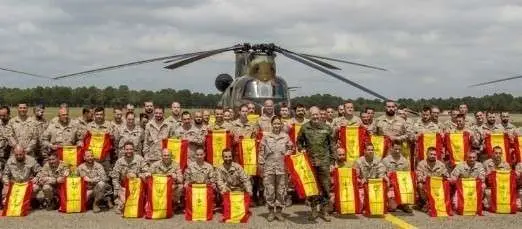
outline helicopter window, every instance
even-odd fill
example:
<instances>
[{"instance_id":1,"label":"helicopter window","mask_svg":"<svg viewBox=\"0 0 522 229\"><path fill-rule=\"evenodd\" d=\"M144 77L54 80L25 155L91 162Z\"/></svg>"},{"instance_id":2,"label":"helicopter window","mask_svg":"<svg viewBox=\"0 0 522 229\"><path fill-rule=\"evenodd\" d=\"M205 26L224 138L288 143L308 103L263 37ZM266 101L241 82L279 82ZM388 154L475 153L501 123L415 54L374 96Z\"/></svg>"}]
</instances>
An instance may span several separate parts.
<instances>
[{"instance_id":1,"label":"helicopter window","mask_svg":"<svg viewBox=\"0 0 522 229\"><path fill-rule=\"evenodd\" d=\"M285 98L286 96L285 91L283 85L271 82L263 82L255 80L253 80L245 84L244 97L249 98Z\"/></svg>"}]
</instances>

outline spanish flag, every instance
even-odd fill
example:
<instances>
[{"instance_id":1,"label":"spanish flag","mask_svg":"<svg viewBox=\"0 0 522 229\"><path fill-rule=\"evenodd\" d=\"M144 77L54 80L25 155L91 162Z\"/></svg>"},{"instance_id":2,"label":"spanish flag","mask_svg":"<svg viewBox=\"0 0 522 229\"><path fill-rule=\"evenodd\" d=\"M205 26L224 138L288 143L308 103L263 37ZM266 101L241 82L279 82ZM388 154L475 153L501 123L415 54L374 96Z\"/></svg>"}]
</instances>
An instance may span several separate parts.
<instances>
[{"instance_id":1,"label":"spanish flag","mask_svg":"<svg viewBox=\"0 0 522 229\"><path fill-rule=\"evenodd\" d=\"M260 115L256 114L248 114L247 116L248 124L253 125L257 124L259 119L260 119Z\"/></svg>"},{"instance_id":2,"label":"spanish flag","mask_svg":"<svg viewBox=\"0 0 522 229\"><path fill-rule=\"evenodd\" d=\"M491 195L490 212L497 213L511 214L515 214L517 210L516 203L517 196L516 181L516 176L515 171L511 170L498 170L490 173L487 178L491 188Z\"/></svg>"},{"instance_id":3,"label":"spanish flag","mask_svg":"<svg viewBox=\"0 0 522 229\"><path fill-rule=\"evenodd\" d=\"M516 161L513 164L517 163L522 161L522 148L521 150L522 144L522 137L515 137L514 142L514 146L511 147L514 148L514 156Z\"/></svg>"},{"instance_id":4,"label":"spanish flag","mask_svg":"<svg viewBox=\"0 0 522 229\"><path fill-rule=\"evenodd\" d=\"M467 153L469 152L471 148L470 137L470 133L466 131L463 132L447 134L445 135L445 139L446 149L449 154L451 164L454 166L459 163L465 161L467 157Z\"/></svg>"},{"instance_id":5,"label":"spanish flag","mask_svg":"<svg viewBox=\"0 0 522 229\"><path fill-rule=\"evenodd\" d=\"M135 177L137 178L125 178L122 185L125 190L125 201L123 211L123 218L142 218L144 214L143 210L145 203L145 185L141 178Z\"/></svg>"},{"instance_id":6,"label":"spanish flag","mask_svg":"<svg viewBox=\"0 0 522 229\"><path fill-rule=\"evenodd\" d=\"M100 132L94 132L88 131L84 139L84 151L90 149L96 161L103 161L108 156L112 146L112 142L111 141L110 136L108 133Z\"/></svg>"},{"instance_id":7,"label":"spanish flag","mask_svg":"<svg viewBox=\"0 0 522 229\"><path fill-rule=\"evenodd\" d=\"M66 164L70 166L70 168L71 172L77 171L76 170L76 169L82 162L83 164L83 152L84 152L81 147L73 146L60 146L62 147L58 148L57 153L58 158Z\"/></svg>"},{"instance_id":8,"label":"spanish flag","mask_svg":"<svg viewBox=\"0 0 522 229\"><path fill-rule=\"evenodd\" d=\"M290 126L289 135L289 136L291 140L294 145L297 145L297 138L300 130L302 126L302 124L298 123L294 123Z\"/></svg>"},{"instance_id":9,"label":"spanish flag","mask_svg":"<svg viewBox=\"0 0 522 229\"><path fill-rule=\"evenodd\" d=\"M368 179L367 183L364 184L364 189L365 193L364 197L365 205L365 210L364 214L367 216L382 216L387 213L387 185L382 177L381 179Z\"/></svg>"},{"instance_id":10,"label":"spanish flag","mask_svg":"<svg viewBox=\"0 0 522 229\"><path fill-rule=\"evenodd\" d=\"M428 196L428 213L431 217L452 216L451 205L450 192L449 183L441 177L429 177L426 179L425 188L426 193Z\"/></svg>"},{"instance_id":11,"label":"spanish flag","mask_svg":"<svg viewBox=\"0 0 522 229\"><path fill-rule=\"evenodd\" d=\"M478 215L482 215L482 201L483 197L482 188L482 183L479 179L475 178L460 178L457 182L457 193L456 191L457 199L457 206L456 210L459 215L472 216Z\"/></svg>"},{"instance_id":12,"label":"spanish flag","mask_svg":"<svg viewBox=\"0 0 522 229\"><path fill-rule=\"evenodd\" d=\"M172 188L173 184L173 178L170 176L165 176L153 175L147 179L147 200L145 208L145 219L163 219L172 217L173 212L172 207L172 196L173 192Z\"/></svg>"},{"instance_id":13,"label":"spanish flag","mask_svg":"<svg viewBox=\"0 0 522 229\"><path fill-rule=\"evenodd\" d=\"M427 158L426 154L428 153L426 152L429 147L435 147L436 149L437 159L441 161L443 146L443 141L442 136L438 133L424 133L417 137L417 156L419 160L419 161L423 160Z\"/></svg>"},{"instance_id":14,"label":"spanish flag","mask_svg":"<svg viewBox=\"0 0 522 229\"><path fill-rule=\"evenodd\" d=\"M510 151L510 141L509 137L507 133L492 133L490 134L486 134L485 139L485 150L488 155L489 158L492 158L494 154L493 148L496 146L500 146L502 148L502 152L504 153L502 156L502 160L510 164L512 163L512 159Z\"/></svg>"},{"instance_id":15,"label":"spanish flag","mask_svg":"<svg viewBox=\"0 0 522 229\"><path fill-rule=\"evenodd\" d=\"M185 219L188 221L208 221L212 220L213 216L213 210L214 204L213 199L213 190L211 186L207 184L191 184L185 191Z\"/></svg>"},{"instance_id":16,"label":"spanish flag","mask_svg":"<svg viewBox=\"0 0 522 229\"><path fill-rule=\"evenodd\" d=\"M223 149L231 147L232 140L229 131L217 130L212 131L208 129L208 133L206 136L206 141L205 141L207 153L207 161L215 167L220 166L223 162L222 153Z\"/></svg>"},{"instance_id":17,"label":"spanish flag","mask_svg":"<svg viewBox=\"0 0 522 229\"><path fill-rule=\"evenodd\" d=\"M244 192L226 192L223 196L223 217L222 222L229 223L247 223L250 215L249 207L250 203L250 197L248 193Z\"/></svg>"},{"instance_id":18,"label":"spanish flag","mask_svg":"<svg viewBox=\"0 0 522 229\"><path fill-rule=\"evenodd\" d=\"M60 184L59 189L59 196L60 202L59 211L65 213L80 213L86 211L87 196L87 190L86 183L82 177L66 177L64 183Z\"/></svg>"},{"instance_id":19,"label":"spanish flag","mask_svg":"<svg viewBox=\"0 0 522 229\"><path fill-rule=\"evenodd\" d=\"M394 171L389 174L390 181L394 192L395 200L399 205L404 204L415 204L416 188L416 177L414 171Z\"/></svg>"},{"instance_id":20,"label":"spanish flag","mask_svg":"<svg viewBox=\"0 0 522 229\"><path fill-rule=\"evenodd\" d=\"M11 182L9 185L6 197L7 197L6 201L6 205L2 213L2 216L11 216L13 217L26 216L29 212L31 208L30 202L31 204L32 191L33 185L31 181L20 183L15 183Z\"/></svg>"},{"instance_id":21,"label":"spanish flag","mask_svg":"<svg viewBox=\"0 0 522 229\"><path fill-rule=\"evenodd\" d=\"M410 163L410 168L415 168L415 157L411 155L414 155L415 149L414 144L408 141L404 141L403 140L401 149L402 147L401 153Z\"/></svg>"},{"instance_id":22,"label":"spanish flag","mask_svg":"<svg viewBox=\"0 0 522 229\"><path fill-rule=\"evenodd\" d=\"M345 214L359 214L361 211L361 206L359 196L359 190L357 186L357 179L356 170L353 168L336 168L333 172L334 187L335 199L335 207L338 213L342 215Z\"/></svg>"},{"instance_id":23,"label":"spanish flag","mask_svg":"<svg viewBox=\"0 0 522 229\"><path fill-rule=\"evenodd\" d=\"M257 163L258 149L258 145L256 139L240 137L240 142L239 142L237 150L239 158L239 163L243 168L245 171L247 175L252 176L257 175Z\"/></svg>"},{"instance_id":24,"label":"spanish flag","mask_svg":"<svg viewBox=\"0 0 522 229\"><path fill-rule=\"evenodd\" d=\"M339 147L344 148L346 153L346 162L353 164L359 157L363 155L364 151L365 143L368 139L368 135L366 129L362 126L342 126L339 130L339 143L340 143Z\"/></svg>"},{"instance_id":25,"label":"spanish flag","mask_svg":"<svg viewBox=\"0 0 522 229\"><path fill-rule=\"evenodd\" d=\"M372 135L370 136L370 140L374 147L374 154L380 158L384 158L386 155L391 146L391 141L388 136Z\"/></svg>"},{"instance_id":26,"label":"spanish flag","mask_svg":"<svg viewBox=\"0 0 522 229\"><path fill-rule=\"evenodd\" d=\"M298 196L302 199L307 197L319 195L319 191L318 186L313 168L307 155L301 152L294 155L289 155L285 156L285 164L289 171L291 178L292 182L295 186Z\"/></svg>"},{"instance_id":27,"label":"spanish flag","mask_svg":"<svg viewBox=\"0 0 522 229\"><path fill-rule=\"evenodd\" d=\"M187 161L188 153L188 144L189 144L187 140L183 140L176 138L167 138L169 139L164 139L162 142L162 147L163 149L167 148L170 153L171 151L173 161L177 162L180 166L180 167L183 172L186 168L188 163Z\"/></svg>"}]
</instances>

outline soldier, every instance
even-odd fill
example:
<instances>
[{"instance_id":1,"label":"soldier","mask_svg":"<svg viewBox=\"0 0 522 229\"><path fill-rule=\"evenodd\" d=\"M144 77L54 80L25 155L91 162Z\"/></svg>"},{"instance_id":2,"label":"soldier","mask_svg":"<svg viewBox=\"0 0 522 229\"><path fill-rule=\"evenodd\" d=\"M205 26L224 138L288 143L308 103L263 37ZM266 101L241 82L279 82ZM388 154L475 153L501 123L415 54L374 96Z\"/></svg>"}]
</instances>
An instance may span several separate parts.
<instances>
[{"instance_id":1,"label":"soldier","mask_svg":"<svg viewBox=\"0 0 522 229\"><path fill-rule=\"evenodd\" d=\"M144 137L144 130L140 127L136 125L134 112L127 112L125 119L125 124L115 131L115 145L118 157L119 158L123 157L125 152L124 151L124 144L129 141L133 143L134 149L134 153L138 155L142 156L143 143Z\"/></svg>"},{"instance_id":2,"label":"soldier","mask_svg":"<svg viewBox=\"0 0 522 229\"><path fill-rule=\"evenodd\" d=\"M110 136L111 142L114 142L115 136L115 130L112 128L114 127L110 122L105 120L105 109L102 107L98 107L94 109L94 121L87 124L87 131L91 133L91 134L98 133L108 134ZM105 168L107 173L109 173L112 168L111 161L111 156L107 156L104 161L99 161L104 167ZM112 146L110 147L112 147L111 151L115 148Z\"/></svg>"},{"instance_id":3,"label":"soldier","mask_svg":"<svg viewBox=\"0 0 522 229\"><path fill-rule=\"evenodd\" d=\"M250 102L248 104L247 102L248 114L254 114L256 113L256 109L254 108L256 108L254 103Z\"/></svg>"},{"instance_id":4,"label":"soldier","mask_svg":"<svg viewBox=\"0 0 522 229\"><path fill-rule=\"evenodd\" d=\"M318 196L313 196L309 198L311 209L309 220L314 220L318 217L317 210L318 204L320 208L320 217L328 223L330 220L327 209L328 210L330 186L330 175L329 173L330 165L337 159L334 150L334 142L332 138L332 129L327 125L320 122L319 117L319 108L313 106L310 110L311 120L303 125L298 133L297 144L299 151L306 148L306 152L310 157L312 166L316 172L319 183L320 190L322 190L322 195Z\"/></svg>"},{"instance_id":5,"label":"soldier","mask_svg":"<svg viewBox=\"0 0 522 229\"><path fill-rule=\"evenodd\" d=\"M36 129L37 143L35 149L35 155L37 155L37 161L42 164L42 163L44 159L42 153L45 150L41 141L41 137L46 129L48 128L49 124L49 122L45 119L44 115L45 111L45 106L41 105L36 105L33 109L34 116L30 118L33 123L34 124Z\"/></svg>"},{"instance_id":6,"label":"soldier","mask_svg":"<svg viewBox=\"0 0 522 229\"><path fill-rule=\"evenodd\" d=\"M491 193L489 191L489 194L484 192L485 186L485 175L486 175L484 167L480 162L477 162L477 153L471 150L468 154L465 162L462 162L455 167L451 173L449 181L454 184L458 181L459 178L478 178L482 183L482 190L486 198L483 199L483 204L486 209L489 209L489 203L487 200ZM453 205L455 209L457 205L457 195L455 194L453 198Z\"/></svg>"},{"instance_id":7,"label":"soldier","mask_svg":"<svg viewBox=\"0 0 522 229\"><path fill-rule=\"evenodd\" d=\"M482 127L485 123L485 117L484 112L480 111L476 111L474 115L475 117L475 121L471 127L470 128L472 132L473 136L475 136L478 143L478 144L474 146L472 144L473 149L478 150L478 152L482 152L483 150L482 128ZM479 158L481 157L482 153L480 153Z\"/></svg>"},{"instance_id":8,"label":"soldier","mask_svg":"<svg viewBox=\"0 0 522 229\"><path fill-rule=\"evenodd\" d=\"M33 186L33 194L32 198L35 198L40 189L38 182L37 174L41 171L41 167L34 158L26 154L23 147L20 145L16 145L13 149L14 156L10 157L7 161L2 176L3 187L2 192L2 205L6 207L6 200L10 182L26 182L31 181ZM42 202L42 199L38 199L39 202Z\"/></svg>"},{"instance_id":9,"label":"soldier","mask_svg":"<svg viewBox=\"0 0 522 229\"><path fill-rule=\"evenodd\" d=\"M127 104L125 107L125 109L123 113L125 114L129 112L134 114L135 112L135 106L132 104Z\"/></svg>"},{"instance_id":10,"label":"soldier","mask_svg":"<svg viewBox=\"0 0 522 229\"><path fill-rule=\"evenodd\" d=\"M395 115L397 108L395 102L391 101L386 101L385 106L385 115L379 117L376 121L376 134L381 135L388 136L391 141L397 140L402 142L408 138L408 134L405 123L404 119L400 118Z\"/></svg>"},{"instance_id":11,"label":"soldier","mask_svg":"<svg viewBox=\"0 0 522 229\"><path fill-rule=\"evenodd\" d=\"M331 107L327 107L326 110L326 118L325 120L327 125L328 125L333 128L334 113L334 109Z\"/></svg>"},{"instance_id":12,"label":"soldier","mask_svg":"<svg viewBox=\"0 0 522 229\"><path fill-rule=\"evenodd\" d=\"M424 212L429 211L426 204L428 200L428 196L425 190L425 186L424 185L428 177L441 177L448 178L449 176L446 165L441 161L437 160L436 155L436 151L435 147L429 147L427 150L427 159L420 161L417 165L416 171L417 181L417 190L419 194L419 200L418 205L420 209Z\"/></svg>"},{"instance_id":13,"label":"soldier","mask_svg":"<svg viewBox=\"0 0 522 229\"><path fill-rule=\"evenodd\" d=\"M232 133L234 137L234 144L238 144L239 142L240 137L249 138L256 138L257 133L258 129L257 125L253 125L249 124L247 117L248 113L248 108L246 105L242 105L240 108L239 114L239 118L236 120L232 122Z\"/></svg>"},{"instance_id":14,"label":"soldier","mask_svg":"<svg viewBox=\"0 0 522 229\"><path fill-rule=\"evenodd\" d=\"M320 121L326 124L328 123L326 121L327 117L327 113L325 109L320 109Z\"/></svg>"},{"instance_id":15,"label":"soldier","mask_svg":"<svg viewBox=\"0 0 522 229\"><path fill-rule=\"evenodd\" d=\"M67 103L62 103L59 105L59 109L63 109L62 108L69 110L69 107ZM51 119L50 124L54 124L58 122L59 118L60 117L53 117L53 119Z\"/></svg>"},{"instance_id":16,"label":"soldier","mask_svg":"<svg viewBox=\"0 0 522 229\"><path fill-rule=\"evenodd\" d=\"M201 111L196 111L195 113L194 111L193 127L200 133L204 136L208 133L208 124L207 126L204 122L203 115Z\"/></svg>"},{"instance_id":17,"label":"soldier","mask_svg":"<svg viewBox=\"0 0 522 229\"><path fill-rule=\"evenodd\" d=\"M140 113L139 116L139 125L144 131L146 127L146 126L150 120L149 119L147 115L148 114L142 113Z\"/></svg>"},{"instance_id":18,"label":"soldier","mask_svg":"<svg viewBox=\"0 0 522 229\"><path fill-rule=\"evenodd\" d=\"M182 194L183 188L183 176L180 167L178 163L172 160L172 154L167 149L163 149L161 156L162 159L153 163L150 168L146 176L156 175L171 176L173 179L173 197L172 199L175 206L181 207L180 202L180 198Z\"/></svg>"},{"instance_id":19,"label":"soldier","mask_svg":"<svg viewBox=\"0 0 522 229\"><path fill-rule=\"evenodd\" d=\"M154 107L154 119L147 123L145 129L144 135L143 152L144 157L148 164L150 165L156 161L161 160L161 155L162 141L170 137L171 136L172 128L164 119L163 113L164 109L161 107Z\"/></svg>"},{"instance_id":20,"label":"soldier","mask_svg":"<svg viewBox=\"0 0 522 229\"><path fill-rule=\"evenodd\" d=\"M8 159L10 155L11 149L9 142L7 131L7 126L9 119L9 107L5 106L1 106L0 109L0 171L3 171L5 163Z\"/></svg>"},{"instance_id":21,"label":"soldier","mask_svg":"<svg viewBox=\"0 0 522 229\"><path fill-rule=\"evenodd\" d=\"M94 120L94 113L93 109L88 107L84 107L83 109L82 107L82 116L74 120L73 125L77 127L80 132L81 130L82 136L84 136L88 128L86 126Z\"/></svg>"},{"instance_id":22,"label":"soldier","mask_svg":"<svg viewBox=\"0 0 522 229\"><path fill-rule=\"evenodd\" d=\"M283 130L288 133L289 132L292 125L294 124L298 124L303 125L309 121L309 120L305 118L306 110L306 108L301 104L297 104L295 108L295 117L286 123L287 124L285 128Z\"/></svg>"},{"instance_id":23,"label":"soldier","mask_svg":"<svg viewBox=\"0 0 522 229\"><path fill-rule=\"evenodd\" d=\"M445 134L459 133L464 132L468 132L470 135L470 140L472 148L479 148L481 143L480 140L480 135L465 126L464 115L460 114L458 114L455 119L455 125L457 125L453 128L450 128L445 130Z\"/></svg>"},{"instance_id":24,"label":"soldier","mask_svg":"<svg viewBox=\"0 0 522 229\"><path fill-rule=\"evenodd\" d=\"M4 105L5 106L0 106L0 120L2 123L2 125L6 126L8 123L10 119L10 109L9 107Z\"/></svg>"},{"instance_id":25,"label":"soldier","mask_svg":"<svg viewBox=\"0 0 522 229\"><path fill-rule=\"evenodd\" d=\"M226 192L237 191L247 192L252 197L252 188L249 177L246 174L242 167L238 163L233 162L232 152L229 148L222 150L222 155L224 162L221 166L217 167L215 171L216 172L217 184L221 195L224 195Z\"/></svg>"},{"instance_id":26,"label":"soldier","mask_svg":"<svg viewBox=\"0 0 522 229\"><path fill-rule=\"evenodd\" d=\"M144 102L144 112L147 116L149 121L150 120L154 120L153 119L155 115L155 107L152 101L150 100Z\"/></svg>"},{"instance_id":27,"label":"soldier","mask_svg":"<svg viewBox=\"0 0 522 229\"><path fill-rule=\"evenodd\" d=\"M125 195L126 191L125 188L120 185L126 178L134 178L139 177L145 179L144 174L147 170L145 160L140 155L136 154L134 149L135 147L133 141L128 141L123 144L123 156L119 158L116 162L112 171L110 175L114 189L114 193L113 194L116 200L116 212L120 215L122 211L125 203ZM132 115L134 114L128 113Z\"/></svg>"},{"instance_id":28,"label":"soldier","mask_svg":"<svg viewBox=\"0 0 522 229\"><path fill-rule=\"evenodd\" d=\"M170 116L165 120L175 129L176 129L181 125L182 121L181 112L182 114L181 106L179 102L175 101L171 103L171 116Z\"/></svg>"},{"instance_id":29,"label":"soldier","mask_svg":"<svg viewBox=\"0 0 522 229\"><path fill-rule=\"evenodd\" d=\"M287 175L285 170L284 159L285 155L290 155L293 151L293 145L288 135L282 131L283 125L281 118L278 116L274 116L271 120L271 132L263 136L259 146L259 157L258 162L260 170L260 173L263 177L264 190L269 212L267 219L271 223L276 217L279 221L283 221L282 210L285 205L285 199L287 192Z\"/></svg>"},{"instance_id":30,"label":"soldier","mask_svg":"<svg viewBox=\"0 0 522 229\"><path fill-rule=\"evenodd\" d=\"M440 126L438 127L442 127L439 118L440 113L440 109L436 106L432 106L431 111L431 119L432 119L431 121L436 124Z\"/></svg>"},{"instance_id":31,"label":"soldier","mask_svg":"<svg viewBox=\"0 0 522 229\"><path fill-rule=\"evenodd\" d=\"M355 167L358 178L359 192L359 196L361 203L364 203L364 197L365 195L364 190L364 186L368 181L368 179L378 179L382 178L388 183L388 179L386 176L386 168L382 163L380 158L376 157L374 154L374 147L372 143L368 142L365 145L365 152L363 156L358 159L355 163Z\"/></svg>"},{"instance_id":32,"label":"soldier","mask_svg":"<svg viewBox=\"0 0 522 229\"><path fill-rule=\"evenodd\" d=\"M84 179L87 184L87 199L89 200L93 199L93 212L96 213L100 212L101 210L100 206L102 201L106 202L109 209L113 207L113 205L110 199L111 191L111 187L108 183L109 179L103 166L99 163L95 161L92 152L89 150L87 150L84 155L84 162L77 169L77 174Z\"/></svg>"},{"instance_id":33,"label":"soldier","mask_svg":"<svg viewBox=\"0 0 522 229\"><path fill-rule=\"evenodd\" d=\"M364 112L365 113L367 113L369 115L370 123L374 124L375 118L375 109L370 107L365 107Z\"/></svg>"},{"instance_id":34,"label":"soldier","mask_svg":"<svg viewBox=\"0 0 522 229\"><path fill-rule=\"evenodd\" d=\"M262 109L262 114L258 121L258 125L262 132L267 133L267 134L271 132L271 120L274 115L274 105L273 101L269 99L264 101L264 105Z\"/></svg>"},{"instance_id":35,"label":"soldier","mask_svg":"<svg viewBox=\"0 0 522 229\"><path fill-rule=\"evenodd\" d=\"M212 165L205 161L205 153L202 147L198 147L196 150L195 161L189 162L184 174L184 187L187 188L191 184L207 184L211 185L213 189L217 192L216 179L214 172L214 169Z\"/></svg>"},{"instance_id":36,"label":"soldier","mask_svg":"<svg viewBox=\"0 0 522 229\"><path fill-rule=\"evenodd\" d=\"M517 179L517 192L518 194L516 203L517 205L518 211L522 211L522 202L521 204L522 198L522 162L518 162L515 167L515 171Z\"/></svg>"},{"instance_id":37,"label":"soldier","mask_svg":"<svg viewBox=\"0 0 522 229\"><path fill-rule=\"evenodd\" d=\"M47 161L37 175L38 184L41 188L43 192L44 197L43 201L43 205L49 210L55 210L58 204L57 197L57 191L60 184L64 183L66 178L70 175L70 171L69 166L64 163L64 162L59 160L55 154L50 154Z\"/></svg>"},{"instance_id":38,"label":"soldier","mask_svg":"<svg viewBox=\"0 0 522 229\"><path fill-rule=\"evenodd\" d=\"M450 119L446 121L442 124L442 129L446 130L447 129L454 129L456 126L455 120L458 114L459 114L459 110L457 109L452 109L450 112Z\"/></svg>"},{"instance_id":39,"label":"soldier","mask_svg":"<svg viewBox=\"0 0 522 229\"><path fill-rule=\"evenodd\" d=\"M282 104L280 108L279 115L280 115L282 120L284 124L288 123L291 119L292 117L290 113L290 110L287 104Z\"/></svg>"},{"instance_id":40,"label":"soldier","mask_svg":"<svg viewBox=\"0 0 522 229\"><path fill-rule=\"evenodd\" d=\"M436 132L442 133L443 129L439 127L439 125L434 123L431 118L431 108L426 106L422 109L421 118L415 123L413 128L415 133L417 136L424 133L438 133Z\"/></svg>"},{"instance_id":41,"label":"soldier","mask_svg":"<svg viewBox=\"0 0 522 229\"><path fill-rule=\"evenodd\" d=\"M512 168L511 167L506 161L502 161L502 157L503 151L501 147L496 145L493 149L494 153L493 157L483 162L483 166L485 170L485 176L489 175L492 172L498 170L509 170Z\"/></svg>"},{"instance_id":42,"label":"soldier","mask_svg":"<svg viewBox=\"0 0 522 229\"><path fill-rule=\"evenodd\" d=\"M38 138L35 124L29 118L27 114L28 110L27 104L22 103L18 105L18 116L10 120L7 126L7 132L10 146L13 147L17 145L24 147L24 151L30 156L35 157L35 151L37 144L37 140Z\"/></svg>"},{"instance_id":43,"label":"soldier","mask_svg":"<svg viewBox=\"0 0 522 229\"><path fill-rule=\"evenodd\" d=\"M230 122L225 122L224 117L224 111L222 107L217 107L214 111L215 118L215 122L210 124L209 129L210 130L214 131L219 130L231 130L232 124L231 126Z\"/></svg>"},{"instance_id":44,"label":"soldier","mask_svg":"<svg viewBox=\"0 0 522 229\"><path fill-rule=\"evenodd\" d=\"M394 141L392 144L392 148L389 155L388 155L382 160L382 164L385 166L388 178L390 173L396 171L410 171L410 162L405 158L401 152L402 148L402 145L400 141ZM407 213L412 213L412 209L407 205L397 205L395 197L393 188L390 183L389 187L388 196L389 197L388 204L389 210L393 211L397 208Z\"/></svg>"},{"instance_id":45,"label":"soldier","mask_svg":"<svg viewBox=\"0 0 522 229\"><path fill-rule=\"evenodd\" d=\"M203 110L202 112L202 116L203 126L206 128L208 128L210 120L210 115L211 115L209 110Z\"/></svg>"},{"instance_id":46,"label":"soldier","mask_svg":"<svg viewBox=\"0 0 522 229\"><path fill-rule=\"evenodd\" d=\"M64 146L75 146L83 147L83 136L78 126L73 125L69 117L68 109L62 108L58 112L59 120L55 123L50 123L47 129L46 129L41 137L42 144L44 149L42 153L43 153L44 162L49 155L56 152L57 149Z\"/></svg>"},{"instance_id":47,"label":"soldier","mask_svg":"<svg viewBox=\"0 0 522 229\"><path fill-rule=\"evenodd\" d=\"M510 137L512 140L513 143L514 139L514 138L519 136L520 134L517 127L510 122L510 116L509 112L501 112L500 118L502 127L504 128L505 132L507 132Z\"/></svg>"},{"instance_id":48,"label":"soldier","mask_svg":"<svg viewBox=\"0 0 522 229\"><path fill-rule=\"evenodd\" d=\"M462 114L464 116L465 126L467 127L471 127L474 123L472 119L472 117L468 116L468 108L467 104L463 104L465 103L461 104L460 104L458 109L460 114Z\"/></svg>"},{"instance_id":49,"label":"soldier","mask_svg":"<svg viewBox=\"0 0 522 229\"><path fill-rule=\"evenodd\" d=\"M341 116L336 119L333 124L334 128L337 129L341 127L342 126L349 126L358 125L362 124L362 123L361 119L354 114L354 106L353 102L347 100L344 104L344 116Z\"/></svg>"},{"instance_id":50,"label":"soldier","mask_svg":"<svg viewBox=\"0 0 522 229\"><path fill-rule=\"evenodd\" d=\"M355 161L353 162L347 162L346 159L346 152L344 148L339 147L336 151L337 153L337 157L338 157L334 164L332 165L330 170L331 172L336 168L350 168L354 167L355 163Z\"/></svg>"},{"instance_id":51,"label":"soldier","mask_svg":"<svg viewBox=\"0 0 522 229\"><path fill-rule=\"evenodd\" d=\"M113 110L113 121L110 122L111 125L113 130L116 130L123 126L125 123L123 119L123 112L121 107L114 107Z\"/></svg>"},{"instance_id":52,"label":"soldier","mask_svg":"<svg viewBox=\"0 0 522 229\"><path fill-rule=\"evenodd\" d=\"M195 156L196 148L203 147L204 139L205 134L208 132L204 129L197 129L196 124L192 124L192 120L190 112L184 111L182 114L182 125L178 127L175 131L171 132L169 135L182 139L187 140L189 144L188 151L188 157L189 161L195 161ZM202 125L201 112L199 117L197 122L198 122L200 126Z\"/></svg>"},{"instance_id":53,"label":"soldier","mask_svg":"<svg viewBox=\"0 0 522 229\"><path fill-rule=\"evenodd\" d=\"M228 124L227 125L232 123L234 121L233 116L233 115L232 111L231 111L227 109L225 109L223 113L223 117L224 123Z\"/></svg>"},{"instance_id":54,"label":"soldier","mask_svg":"<svg viewBox=\"0 0 522 229\"><path fill-rule=\"evenodd\" d=\"M411 111L403 105L401 105L398 109L396 113L396 115L405 121L406 132L409 134L413 133L414 124L414 120L412 118L408 118L408 115ZM432 122L438 125L439 124L435 123L432 119Z\"/></svg>"},{"instance_id":55,"label":"soldier","mask_svg":"<svg viewBox=\"0 0 522 229\"><path fill-rule=\"evenodd\" d=\"M369 114L364 112L360 112L360 117L362 122L362 126L364 126L368 132L371 135L375 133L375 122L372 122L372 121Z\"/></svg>"},{"instance_id":56,"label":"soldier","mask_svg":"<svg viewBox=\"0 0 522 229\"><path fill-rule=\"evenodd\" d=\"M337 111L337 117L341 117L344 116L345 112L344 106L345 105L341 104L339 106L338 104Z\"/></svg>"}]
</instances>

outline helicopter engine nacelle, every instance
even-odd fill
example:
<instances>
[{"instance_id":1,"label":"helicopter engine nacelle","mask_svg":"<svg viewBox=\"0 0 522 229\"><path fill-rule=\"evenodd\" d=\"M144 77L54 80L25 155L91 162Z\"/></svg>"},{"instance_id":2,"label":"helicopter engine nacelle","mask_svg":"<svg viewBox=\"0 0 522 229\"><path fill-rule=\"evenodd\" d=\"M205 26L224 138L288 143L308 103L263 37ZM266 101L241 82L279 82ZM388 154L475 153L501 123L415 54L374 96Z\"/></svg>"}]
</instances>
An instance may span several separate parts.
<instances>
[{"instance_id":1,"label":"helicopter engine nacelle","mask_svg":"<svg viewBox=\"0 0 522 229\"><path fill-rule=\"evenodd\" d=\"M221 92L223 92L232 84L233 80L232 76L231 76L228 74L221 74L216 77L215 84L216 88Z\"/></svg>"}]
</instances>

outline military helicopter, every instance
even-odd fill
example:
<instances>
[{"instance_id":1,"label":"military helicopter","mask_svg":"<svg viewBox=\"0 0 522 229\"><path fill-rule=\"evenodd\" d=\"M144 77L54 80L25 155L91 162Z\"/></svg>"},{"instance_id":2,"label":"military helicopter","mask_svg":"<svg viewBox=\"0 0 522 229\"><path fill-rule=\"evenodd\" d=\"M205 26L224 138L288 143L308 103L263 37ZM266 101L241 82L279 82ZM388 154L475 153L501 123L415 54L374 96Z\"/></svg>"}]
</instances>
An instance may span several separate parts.
<instances>
[{"instance_id":1,"label":"military helicopter","mask_svg":"<svg viewBox=\"0 0 522 229\"><path fill-rule=\"evenodd\" d=\"M386 69L374 66L338 59L314 55L297 53L280 47L273 44L255 44L243 43L224 48L162 57L138 61L69 74L54 77L53 79L60 79L89 74L131 66L160 61L169 64L163 68L172 70L180 67L211 56L230 51L233 51L235 55L235 76L234 78L228 74L219 74L215 80L215 86L222 93L222 97L218 105L225 107L236 108L242 104L251 102L260 108L264 101L268 99L273 100L277 104L285 103L290 105L289 88L286 81L281 77L276 75L276 69L275 58L277 53L315 69L364 91L381 99L386 100L387 98L359 84L331 71L341 69L319 59L344 63L377 70L386 71Z\"/></svg>"}]
</instances>

